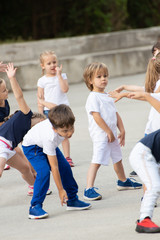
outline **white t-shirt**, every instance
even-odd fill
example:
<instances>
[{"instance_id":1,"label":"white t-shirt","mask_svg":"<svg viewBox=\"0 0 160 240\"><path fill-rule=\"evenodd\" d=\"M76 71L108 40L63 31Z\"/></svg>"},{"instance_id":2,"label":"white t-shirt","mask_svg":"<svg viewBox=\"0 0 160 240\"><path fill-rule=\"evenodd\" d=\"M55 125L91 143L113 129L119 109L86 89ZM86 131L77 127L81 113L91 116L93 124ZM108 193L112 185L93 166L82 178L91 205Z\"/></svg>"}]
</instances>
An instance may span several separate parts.
<instances>
[{"instance_id":1,"label":"white t-shirt","mask_svg":"<svg viewBox=\"0 0 160 240\"><path fill-rule=\"evenodd\" d=\"M22 145L25 146L37 145L38 146L42 148L44 153L51 156L55 156L56 155L56 151L55 150L58 146L64 139L65 138L60 136L53 130L52 125L48 119L45 120L37 124L30 129L24 137Z\"/></svg>"},{"instance_id":2,"label":"white t-shirt","mask_svg":"<svg viewBox=\"0 0 160 240\"><path fill-rule=\"evenodd\" d=\"M153 107L152 106L149 114L148 121L146 125L145 132L145 134L148 134L153 132L159 129L160 129L160 113ZM153 93L150 95L160 101L160 93ZM156 85L154 91L155 92L158 88L160 85L160 81L159 79L156 83Z\"/></svg>"},{"instance_id":3,"label":"white t-shirt","mask_svg":"<svg viewBox=\"0 0 160 240\"><path fill-rule=\"evenodd\" d=\"M57 105L64 104L69 105L69 100L68 102L67 94L61 91L61 90L58 78L57 76L53 77L46 77L45 75L39 79L37 85L39 87L44 89L44 99L46 102L50 102L55 104ZM65 73L62 73L62 77L64 80L68 78L67 77ZM48 110L48 108L46 107L44 107L44 110Z\"/></svg>"},{"instance_id":4,"label":"white t-shirt","mask_svg":"<svg viewBox=\"0 0 160 240\"><path fill-rule=\"evenodd\" d=\"M117 137L117 117L116 113L117 111L114 102L113 98L109 97L110 96L106 93L90 92L90 93L87 99L86 105L86 109L88 117L89 125L89 132L91 137L93 141L108 141L108 138L106 133L98 126L93 117L91 113L94 112L99 112L101 116L108 126L112 131L116 139Z\"/></svg>"}]
</instances>

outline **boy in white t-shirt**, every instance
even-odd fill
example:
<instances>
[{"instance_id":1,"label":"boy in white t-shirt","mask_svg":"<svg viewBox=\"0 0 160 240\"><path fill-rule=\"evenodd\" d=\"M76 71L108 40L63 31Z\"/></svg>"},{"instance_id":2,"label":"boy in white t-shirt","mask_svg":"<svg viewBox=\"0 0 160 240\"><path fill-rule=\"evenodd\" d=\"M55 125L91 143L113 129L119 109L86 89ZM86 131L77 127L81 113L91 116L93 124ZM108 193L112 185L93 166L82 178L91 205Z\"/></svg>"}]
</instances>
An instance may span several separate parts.
<instances>
[{"instance_id":1,"label":"boy in white t-shirt","mask_svg":"<svg viewBox=\"0 0 160 240\"><path fill-rule=\"evenodd\" d=\"M69 105L69 102L67 97L67 93L69 89L69 87L66 73L62 73L62 64L59 68L58 65L58 60L56 54L52 51L44 51L44 52L40 54L40 63L42 70L42 74L43 76L39 79L37 84L38 88L38 109L40 113L44 113L48 118L48 113L51 108L58 105L63 104ZM63 152L65 157L69 163L71 167L74 167L74 164L70 156L70 143L68 139L66 139L62 142Z\"/></svg>"},{"instance_id":2,"label":"boy in white t-shirt","mask_svg":"<svg viewBox=\"0 0 160 240\"><path fill-rule=\"evenodd\" d=\"M86 104L86 109L88 117L89 125L89 131L91 138L93 142L93 153L92 162L89 169L87 177L87 184L86 188L84 192L84 199L89 200L97 200L103 198L100 194L95 191L94 184L97 172L100 166L109 164L109 159L112 158L114 169L116 173L118 178L117 187L118 190L137 189L142 187L142 184L133 181L125 176L122 161L122 156L120 146L124 146L125 142L125 132L124 128L123 123L115 107L113 99L104 91L108 83L108 70L105 64L101 63L92 63L87 66L84 71L84 79L87 86L91 91L88 97ZM117 139L117 126L120 132ZM120 142L118 142L118 137Z\"/></svg>"},{"instance_id":3,"label":"boy in white t-shirt","mask_svg":"<svg viewBox=\"0 0 160 240\"><path fill-rule=\"evenodd\" d=\"M80 210L87 209L91 207L91 205L79 200L77 195L78 189L77 183L75 181L69 164L61 152L58 148L58 145L66 138L70 138L74 131L74 124L75 118L69 106L62 104L52 108L49 112L49 118L41 122L32 128L24 137L22 147L25 155L37 173L36 178L34 185L34 189L33 196L31 202L31 206L29 210L29 219L38 219L47 217L48 213L43 210L42 206L49 186L50 178L50 170L51 170L56 185L59 192L59 196L61 201L61 204L66 203L67 205L67 210Z\"/></svg>"}]
</instances>

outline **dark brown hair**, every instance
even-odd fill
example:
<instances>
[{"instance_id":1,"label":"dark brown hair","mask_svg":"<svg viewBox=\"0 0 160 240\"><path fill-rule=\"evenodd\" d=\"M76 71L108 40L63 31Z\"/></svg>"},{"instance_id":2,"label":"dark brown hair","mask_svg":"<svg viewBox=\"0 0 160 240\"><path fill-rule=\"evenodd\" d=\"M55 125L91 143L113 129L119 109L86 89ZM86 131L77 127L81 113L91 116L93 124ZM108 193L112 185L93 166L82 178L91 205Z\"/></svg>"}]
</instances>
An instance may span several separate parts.
<instances>
[{"instance_id":1,"label":"dark brown hair","mask_svg":"<svg viewBox=\"0 0 160 240\"><path fill-rule=\"evenodd\" d=\"M73 126L75 121L75 117L70 107L64 104L61 104L51 109L50 110L48 116L49 119L52 125L55 129L60 128L68 127Z\"/></svg>"}]
</instances>

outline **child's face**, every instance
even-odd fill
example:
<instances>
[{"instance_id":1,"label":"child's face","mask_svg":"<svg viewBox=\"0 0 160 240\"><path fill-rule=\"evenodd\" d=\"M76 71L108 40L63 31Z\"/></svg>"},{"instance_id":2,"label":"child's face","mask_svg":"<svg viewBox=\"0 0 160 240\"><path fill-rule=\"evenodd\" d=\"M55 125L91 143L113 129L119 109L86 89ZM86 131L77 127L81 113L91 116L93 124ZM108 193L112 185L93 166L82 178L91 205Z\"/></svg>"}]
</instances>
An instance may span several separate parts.
<instances>
[{"instance_id":1,"label":"child's face","mask_svg":"<svg viewBox=\"0 0 160 240\"><path fill-rule=\"evenodd\" d=\"M4 80L0 85L0 100L6 100L8 97L8 89L6 88L6 84Z\"/></svg>"},{"instance_id":2,"label":"child's face","mask_svg":"<svg viewBox=\"0 0 160 240\"><path fill-rule=\"evenodd\" d=\"M101 92L103 93L106 86L107 86L108 82L108 74L103 69L99 71L95 73L95 74L90 82L93 86L93 91L97 92Z\"/></svg>"},{"instance_id":3,"label":"child's face","mask_svg":"<svg viewBox=\"0 0 160 240\"><path fill-rule=\"evenodd\" d=\"M46 75L49 76L54 76L56 75L57 59L55 56L51 55L48 55L44 57L44 60L42 64L41 63L42 70L43 68L46 72Z\"/></svg>"},{"instance_id":4,"label":"child's face","mask_svg":"<svg viewBox=\"0 0 160 240\"><path fill-rule=\"evenodd\" d=\"M53 128L56 133L62 137L67 138L71 138L74 132L74 126L69 126L71 127L66 128L68 127L60 128L56 128L58 129Z\"/></svg>"},{"instance_id":5,"label":"child's face","mask_svg":"<svg viewBox=\"0 0 160 240\"><path fill-rule=\"evenodd\" d=\"M154 49L153 56L156 56L160 51L159 49L155 48Z\"/></svg>"}]
</instances>

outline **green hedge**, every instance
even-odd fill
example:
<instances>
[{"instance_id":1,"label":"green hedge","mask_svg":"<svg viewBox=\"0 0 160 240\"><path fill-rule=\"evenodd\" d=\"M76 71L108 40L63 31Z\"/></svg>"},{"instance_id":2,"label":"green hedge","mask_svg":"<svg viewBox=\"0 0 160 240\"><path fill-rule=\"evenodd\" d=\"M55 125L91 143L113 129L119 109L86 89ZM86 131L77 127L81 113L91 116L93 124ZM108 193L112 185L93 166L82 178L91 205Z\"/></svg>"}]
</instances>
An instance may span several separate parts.
<instances>
[{"instance_id":1,"label":"green hedge","mask_svg":"<svg viewBox=\"0 0 160 240\"><path fill-rule=\"evenodd\" d=\"M53 38L84 35L116 31L135 28L142 28L160 25L160 0L48 0L44 1L40 0L39 1L31 0L6 0L0 2L0 41L6 41L33 40Z\"/></svg>"}]
</instances>

